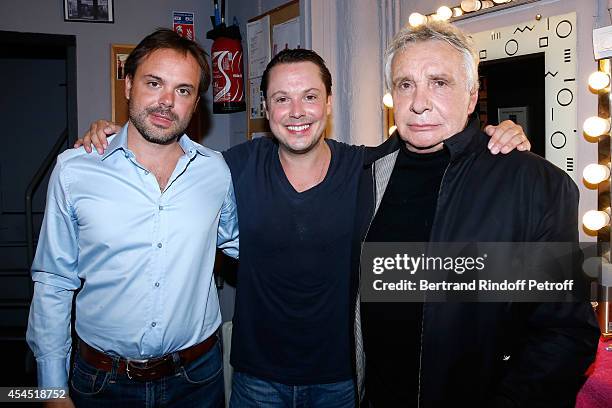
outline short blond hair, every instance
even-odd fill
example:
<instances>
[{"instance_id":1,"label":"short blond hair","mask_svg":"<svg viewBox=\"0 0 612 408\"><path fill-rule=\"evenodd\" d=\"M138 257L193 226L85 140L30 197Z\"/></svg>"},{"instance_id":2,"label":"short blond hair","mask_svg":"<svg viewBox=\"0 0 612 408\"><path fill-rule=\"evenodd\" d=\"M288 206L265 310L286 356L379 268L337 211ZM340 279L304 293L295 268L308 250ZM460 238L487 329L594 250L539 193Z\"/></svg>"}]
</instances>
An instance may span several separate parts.
<instances>
[{"instance_id":1,"label":"short blond hair","mask_svg":"<svg viewBox=\"0 0 612 408\"><path fill-rule=\"evenodd\" d=\"M470 36L462 30L447 22L431 21L417 27L408 27L401 29L393 39L391 43L385 51L385 78L387 89L391 90L393 88L391 68L393 60L397 52L402 50L406 47L411 44L429 41L444 41L461 53L463 57L466 74L468 91L473 92L477 90L479 86L478 81L478 71L479 57L472 40Z\"/></svg>"}]
</instances>

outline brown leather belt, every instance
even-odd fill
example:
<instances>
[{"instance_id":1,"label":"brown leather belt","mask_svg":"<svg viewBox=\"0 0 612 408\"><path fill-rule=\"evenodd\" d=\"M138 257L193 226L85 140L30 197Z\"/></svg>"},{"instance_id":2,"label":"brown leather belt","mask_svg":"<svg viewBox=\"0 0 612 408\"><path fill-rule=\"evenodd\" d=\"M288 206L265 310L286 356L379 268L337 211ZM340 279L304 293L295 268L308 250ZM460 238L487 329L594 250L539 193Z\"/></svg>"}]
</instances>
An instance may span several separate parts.
<instances>
[{"instance_id":1,"label":"brown leather belt","mask_svg":"<svg viewBox=\"0 0 612 408\"><path fill-rule=\"evenodd\" d=\"M143 381L152 381L176 373L179 367L190 363L211 350L217 340L217 334L215 333L202 342L198 344L177 352L180 361L175 363L173 356L174 353L167 354L161 357L144 360L136 360L120 358L116 371L119 374L125 374L131 379ZM80 355L85 362L96 368L107 372L111 372L117 357L113 357L99 351L79 339L79 351Z\"/></svg>"}]
</instances>

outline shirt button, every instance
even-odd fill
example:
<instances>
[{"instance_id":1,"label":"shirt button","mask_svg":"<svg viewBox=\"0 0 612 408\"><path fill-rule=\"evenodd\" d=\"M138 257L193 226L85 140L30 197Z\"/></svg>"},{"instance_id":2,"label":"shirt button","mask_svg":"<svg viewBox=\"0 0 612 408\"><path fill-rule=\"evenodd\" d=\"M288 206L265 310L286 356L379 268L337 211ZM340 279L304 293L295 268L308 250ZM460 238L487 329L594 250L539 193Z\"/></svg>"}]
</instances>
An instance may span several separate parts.
<instances>
[{"instance_id":1,"label":"shirt button","mask_svg":"<svg viewBox=\"0 0 612 408\"><path fill-rule=\"evenodd\" d=\"M157 281L155 284L155 287L159 287L160 285L159 281L158 283Z\"/></svg>"},{"instance_id":2,"label":"shirt button","mask_svg":"<svg viewBox=\"0 0 612 408\"><path fill-rule=\"evenodd\" d=\"M149 173L148 169L147 171L146 169L144 172L145 175L148 175Z\"/></svg>"},{"instance_id":3,"label":"shirt button","mask_svg":"<svg viewBox=\"0 0 612 408\"><path fill-rule=\"evenodd\" d=\"M158 249L159 248L162 248L162 243L161 242L157 244Z\"/></svg>"},{"instance_id":4,"label":"shirt button","mask_svg":"<svg viewBox=\"0 0 612 408\"><path fill-rule=\"evenodd\" d=\"M152 322L151 325L151 327L156 327L156 322Z\"/></svg>"},{"instance_id":5,"label":"shirt button","mask_svg":"<svg viewBox=\"0 0 612 408\"><path fill-rule=\"evenodd\" d=\"M125 158L129 158L129 153L125 152L125 154L124 152Z\"/></svg>"},{"instance_id":6,"label":"shirt button","mask_svg":"<svg viewBox=\"0 0 612 408\"><path fill-rule=\"evenodd\" d=\"M161 211L165 208L164 207L163 205L159 205L158 209Z\"/></svg>"}]
</instances>

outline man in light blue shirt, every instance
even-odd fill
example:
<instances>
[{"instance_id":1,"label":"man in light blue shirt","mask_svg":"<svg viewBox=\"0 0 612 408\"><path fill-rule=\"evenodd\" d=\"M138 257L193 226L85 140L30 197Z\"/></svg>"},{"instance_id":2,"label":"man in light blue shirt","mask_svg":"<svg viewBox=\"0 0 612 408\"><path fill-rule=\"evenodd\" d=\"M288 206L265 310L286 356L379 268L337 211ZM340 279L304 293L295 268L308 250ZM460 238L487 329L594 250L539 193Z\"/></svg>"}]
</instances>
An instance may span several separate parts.
<instances>
[{"instance_id":1,"label":"man in light blue shirt","mask_svg":"<svg viewBox=\"0 0 612 408\"><path fill-rule=\"evenodd\" d=\"M77 289L75 316L78 349L71 378L70 396L77 406L144 406L146 401L163 400L171 406L219 406L223 398L220 351L216 332L222 320L212 273L216 246L235 258L238 254L238 226L233 188L229 171L221 155L193 142L184 133L201 94L209 87L210 75L203 49L169 30L158 30L144 39L126 61L126 95L129 107L129 121L113 139L104 155L89 155L82 149L63 152L50 178L45 215L32 272L35 288L28 325L27 340L37 359L39 387L67 387L71 346L71 317L73 297Z\"/></svg>"}]
</instances>

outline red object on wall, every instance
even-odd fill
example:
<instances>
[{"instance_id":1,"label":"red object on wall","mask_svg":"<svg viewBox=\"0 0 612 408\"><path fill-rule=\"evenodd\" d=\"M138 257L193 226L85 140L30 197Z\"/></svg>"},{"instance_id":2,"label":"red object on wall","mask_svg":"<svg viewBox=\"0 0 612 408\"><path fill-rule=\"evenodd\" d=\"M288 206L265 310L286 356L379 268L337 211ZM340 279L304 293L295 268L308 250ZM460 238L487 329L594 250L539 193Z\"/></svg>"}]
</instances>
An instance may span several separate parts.
<instances>
[{"instance_id":1,"label":"red object on wall","mask_svg":"<svg viewBox=\"0 0 612 408\"><path fill-rule=\"evenodd\" d=\"M239 39L220 37L214 40L212 47L213 97L213 113L228 113L242 111L246 109L244 97L243 66L243 52L241 42Z\"/></svg>"}]
</instances>

